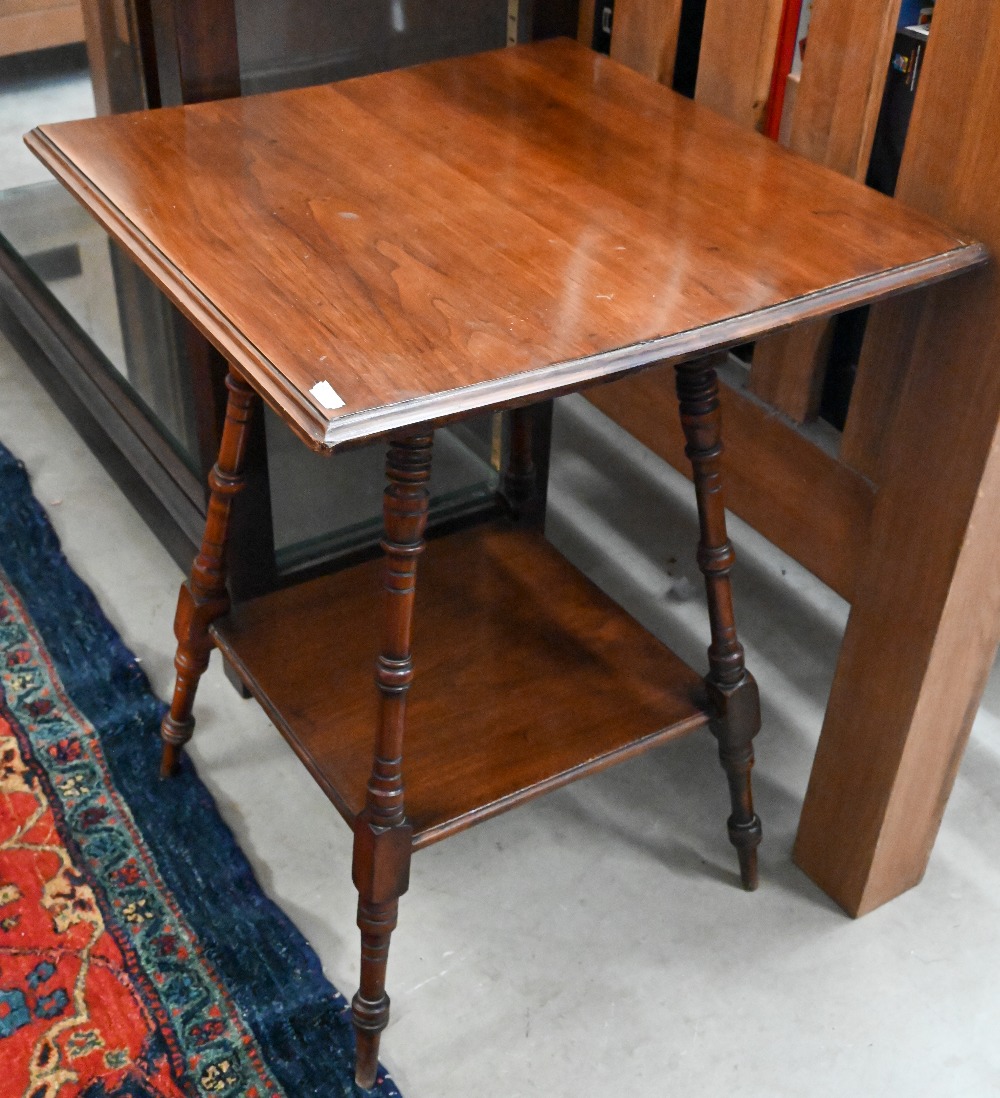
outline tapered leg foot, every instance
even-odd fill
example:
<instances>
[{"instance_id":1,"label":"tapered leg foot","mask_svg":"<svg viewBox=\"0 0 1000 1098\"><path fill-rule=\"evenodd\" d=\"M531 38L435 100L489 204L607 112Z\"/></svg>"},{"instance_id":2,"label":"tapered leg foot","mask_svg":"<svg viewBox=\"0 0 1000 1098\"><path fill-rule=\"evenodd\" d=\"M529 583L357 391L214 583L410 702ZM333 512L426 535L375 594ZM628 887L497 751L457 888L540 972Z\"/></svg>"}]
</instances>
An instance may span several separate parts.
<instances>
[{"instance_id":1,"label":"tapered leg foot","mask_svg":"<svg viewBox=\"0 0 1000 1098\"><path fill-rule=\"evenodd\" d=\"M212 645L208 630L211 621L225 611L228 604L224 591L198 599L192 592L192 581L187 581L180 589L175 618L174 629L178 644L174 662L176 674L170 707L161 722L160 733L162 742L160 778L170 778L176 774L183 749L192 736L196 724L192 712L199 681L208 666Z\"/></svg>"},{"instance_id":2,"label":"tapered leg foot","mask_svg":"<svg viewBox=\"0 0 1000 1098\"><path fill-rule=\"evenodd\" d=\"M160 768L160 778L170 778L176 774L182 750L193 734L195 723L192 711L200 678L208 666L212 643L208 630L211 623L229 608L225 590L204 594L199 598L192 591L192 580L182 585L179 595L174 626L178 644L175 659L176 679L169 709L162 719L160 731L162 746Z\"/></svg>"},{"instance_id":3,"label":"tapered leg foot","mask_svg":"<svg viewBox=\"0 0 1000 1098\"><path fill-rule=\"evenodd\" d=\"M160 771L160 778L167 779L175 776L178 770L181 756L181 745L169 743L164 743L161 754Z\"/></svg>"},{"instance_id":4,"label":"tapered leg foot","mask_svg":"<svg viewBox=\"0 0 1000 1098\"><path fill-rule=\"evenodd\" d=\"M762 838L762 825L753 805L751 774L754 761L752 741L761 725L758 687L753 677L744 671L743 679L734 686L724 686L709 682L708 689L711 704L715 714L711 727L719 743L719 757L729 785L732 812L727 822L730 841L737 850L742 884L747 891L754 891L758 886L757 850Z\"/></svg>"},{"instance_id":5,"label":"tapered leg foot","mask_svg":"<svg viewBox=\"0 0 1000 1098\"><path fill-rule=\"evenodd\" d=\"M176 676L170 709L164 714L160 728L162 744L160 778L172 778L177 772L183 748L192 737L195 725L192 710L198 683L203 672L207 668L211 647L206 628L198 631L202 634L196 643L191 615L187 611L191 601L186 585L181 590L175 627L179 637L179 645L175 660Z\"/></svg>"},{"instance_id":6,"label":"tapered leg foot","mask_svg":"<svg viewBox=\"0 0 1000 1098\"><path fill-rule=\"evenodd\" d=\"M355 1079L358 1086L368 1090L374 1086L377 1072L380 1038L389 1021L390 1001L385 991L385 978L391 934L397 923L398 902L394 900L384 903L369 903L362 899L358 908L358 924L361 931L362 941L360 986L352 1001L352 1015L356 1044Z\"/></svg>"},{"instance_id":7,"label":"tapered leg foot","mask_svg":"<svg viewBox=\"0 0 1000 1098\"><path fill-rule=\"evenodd\" d=\"M372 1089L376 1083L381 1032L387 1023L389 1008L389 1001L387 995L378 1003L369 1003L356 994L352 1001L352 1012L356 1043L355 1062L355 1083L364 1090ZM383 1015L385 1020L369 1027L364 1020L368 1016Z\"/></svg>"},{"instance_id":8,"label":"tapered leg foot","mask_svg":"<svg viewBox=\"0 0 1000 1098\"><path fill-rule=\"evenodd\" d=\"M355 1080L357 1086L364 1090L369 1090L374 1088L377 1076L379 1034L368 1035L356 1030L356 1057Z\"/></svg>"},{"instance_id":9,"label":"tapered leg foot","mask_svg":"<svg viewBox=\"0 0 1000 1098\"><path fill-rule=\"evenodd\" d=\"M758 873L758 861L756 847L749 849L738 848L738 855L742 885L746 891L756 891L759 882Z\"/></svg>"},{"instance_id":10,"label":"tapered leg foot","mask_svg":"<svg viewBox=\"0 0 1000 1098\"><path fill-rule=\"evenodd\" d=\"M758 864L757 849L762 839L762 826L759 818L754 814L749 822L738 822L734 816L729 816L728 827L730 840L737 850L742 885L746 891L755 891L758 886ZM749 784L746 791L749 795Z\"/></svg>"}]
</instances>

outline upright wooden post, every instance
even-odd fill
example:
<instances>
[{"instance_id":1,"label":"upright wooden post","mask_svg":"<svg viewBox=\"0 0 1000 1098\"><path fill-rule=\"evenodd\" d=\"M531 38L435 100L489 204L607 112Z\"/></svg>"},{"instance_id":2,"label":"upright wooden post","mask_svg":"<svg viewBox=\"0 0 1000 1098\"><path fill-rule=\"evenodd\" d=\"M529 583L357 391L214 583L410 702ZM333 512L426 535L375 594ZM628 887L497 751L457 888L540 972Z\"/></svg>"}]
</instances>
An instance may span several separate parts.
<instances>
[{"instance_id":1,"label":"upright wooden post","mask_svg":"<svg viewBox=\"0 0 1000 1098\"><path fill-rule=\"evenodd\" d=\"M1000 371L1000 274L995 264L983 273L928 293L886 454L884 479L876 501L866 566L862 568L794 851L798 864L851 914L862 915L916 884L923 873L1000 637ZM956 225L1000 253L1000 208L996 201L1000 146L992 137L1000 108L1000 74L989 64L970 64L970 58L992 58L1000 48L1000 10L992 0L939 0L898 187L904 200ZM879 311L873 311L870 338L881 340Z\"/></svg>"},{"instance_id":2,"label":"upright wooden post","mask_svg":"<svg viewBox=\"0 0 1000 1098\"><path fill-rule=\"evenodd\" d=\"M234 0L168 0L166 8L176 47L181 102L192 103L239 96L241 92L235 4Z\"/></svg>"},{"instance_id":3,"label":"upright wooden post","mask_svg":"<svg viewBox=\"0 0 1000 1098\"><path fill-rule=\"evenodd\" d=\"M748 129L761 129L767 104L782 8L782 0L708 0L703 31L695 96L698 101Z\"/></svg>"},{"instance_id":4,"label":"upright wooden post","mask_svg":"<svg viewBox=\"0 0 1000 1098\"><path fill-rule=\"evenodd\" d=\"M682 0L616 0L610 56L646 76L668 85L672 83L677 46Z\"/></svg>"},{"instance_id":5,"label":"upright wooden post","mask_svg":"<svg viewBox=\"0 0 1000 1098\"><path fill-rule=\"evenodd\" d=\"M876 484L881 483L885 476L884 459L893 439L893 425L913 348L914 338L920 323L924 301L919 293L886 302L876 307L870 315L860 356L840 445L840 458L845 464Z\"/></svg>"},{"instance_id":6,"label":"upright wooden post","mask_svg":"<svg viewBox=\"0 0 1000 1098\"><path fill-rule=\"evenodd\" d=\"M135 0L138 43L143 57L146 88L155 88L156 100L150 106L186 104L240 95L240 69L235 0ZM227 569L229 592L239 602L273 589L277 581L264 416L256 416L249 425L244 473L246 489L233 519L235 523ZM206 473L218 448L225 395L221 388L227 366L219 352L176 310L169 308L164 316L166 337L189 372L198 447ZM139 280L137 292L144 298L153 293L148 305L151 314L158 317L166 305L144 278ZM136 272L118 275L133 280ZM160 46L159 57L153 47L154 42Z\"/></svg>"},{"instance_id":7,"label":"upright wooden post","mask_svg":"<svg viewBox=\"0 0 1000 1098\"><path fill-rule=\"evenodd\" d=\"M815 0L810 24L809 45L804 62L790 135L791 150L862 182L866 176L902 0Z\"/></svg>"},{"instance_id":8,"label":"upright wooden post","mask_svg":"<svg viewBox=\"0 0 1000 1098\"><path fill-rule=\"evenodd\" d=\"M781 9L781 0L707 0L695 98L733 120L748 127L759 127L766 104ZM683 0L616 0L611 48L612 58L657 81L668 85L672 84ZM587 6L591 25L593 4ZM588 44L581 31L581 40Z\"/></svg>"},{"instance_id":9,"label":"upright wooden post","mask_svg":"<svg viewBox=\"0 0 1000 1098\"><path fill-rule=\"evenodd\" d=\"M596 5L595 0L580 0L578 11L577 39L583 46L591 47L593 35Z\"/></svg>"},{"instance_id":10,"label":"upright wooden post","mask_svg":"<svg viewBox=\"0 0 1000 1098\"><path fill-rule=\"evenodd\" d=\"M884 89L892 41L902 0L815 0L810 26L809 43L792 121L790 144L791 150L861 181L865 179ZM749 382L752 392L799 423L811 418L818 408L829 337L829 321L809 323L757 343Z\"/></svg>"}]
</instances>

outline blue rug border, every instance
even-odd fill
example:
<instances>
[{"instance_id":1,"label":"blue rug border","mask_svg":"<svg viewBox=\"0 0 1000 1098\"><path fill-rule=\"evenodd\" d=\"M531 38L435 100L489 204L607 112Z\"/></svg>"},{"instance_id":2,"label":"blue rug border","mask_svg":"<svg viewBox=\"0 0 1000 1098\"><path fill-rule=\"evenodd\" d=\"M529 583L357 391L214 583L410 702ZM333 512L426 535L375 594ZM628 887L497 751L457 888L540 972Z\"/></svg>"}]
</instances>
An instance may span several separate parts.
<instances>
[{"instance_id":1,"label":"blue rug border","mask_svg":"<svg viewBox=\"0 0 1000 1098\"><path fill-rule=\"evenodd\" d=\"M175 894L189 923L259 1043L269 1067L290 1098L354 1098L359 1095L402 1098L391 1078L385 1078L371 1091L361 1091L353 1082L353 1041L346 1000L323 975L319 959L290 919L262 892L250 866L187 759L175 780L161 781L158 776L158 728L164 705L153 694L144 672L104 614L90 588L73 572L45 511L34 496L25 466L0 442L0 562L21 597L73 702L99 732L112 778L128 804L166 886ZM246 939L255 941L254 957L264 957L266 964L248 965L240 946ZM206 869L225 875L225 889L206 887ZM268 1018L266 1005L282 1002L281 1018ZM201 852L197 866L178 855L187 849ZM240 933L219 934L221 926L241 924ZM242 909L234 910L233 897L238 895Z\"/></svg>"}]
</instances>

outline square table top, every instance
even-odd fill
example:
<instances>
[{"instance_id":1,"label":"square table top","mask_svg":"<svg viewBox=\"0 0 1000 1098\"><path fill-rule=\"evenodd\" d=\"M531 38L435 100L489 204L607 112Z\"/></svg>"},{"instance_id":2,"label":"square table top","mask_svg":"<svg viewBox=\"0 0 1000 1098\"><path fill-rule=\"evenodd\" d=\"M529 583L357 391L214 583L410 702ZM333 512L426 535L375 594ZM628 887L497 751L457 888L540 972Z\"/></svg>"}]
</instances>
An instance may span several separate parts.
<instances>
[{"instance_id":1,"label":"square table top","mask_svg":"<svg viewBox=\"0 0 1000 1098\"><path fill-rule=\"evenodd\" d=\"M304 89L39 127L25 138L31 148L180 308L313 448L330 450L404 429L576 389L660 361L681 361L945 277L986 261L985 249L870 189L800 158L576 43L559 39Z\"/></svg>"}]
</instances>

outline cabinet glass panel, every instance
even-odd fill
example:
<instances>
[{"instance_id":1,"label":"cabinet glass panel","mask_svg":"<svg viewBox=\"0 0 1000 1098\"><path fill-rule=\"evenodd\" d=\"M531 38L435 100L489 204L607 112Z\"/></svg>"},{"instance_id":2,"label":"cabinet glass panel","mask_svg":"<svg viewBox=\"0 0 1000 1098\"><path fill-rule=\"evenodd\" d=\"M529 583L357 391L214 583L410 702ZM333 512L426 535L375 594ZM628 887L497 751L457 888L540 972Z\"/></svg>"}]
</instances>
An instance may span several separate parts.
<instances>
[{"instance_id":1,"label":"cabinet glass panel","mask_svg":"<svg viewBox=\"0 0 1000 1098\"><path fill-rule=\"evenodd\" d=\"M144 410L154 428L167 439L194 472L198 469L197 438L189 373L183 364L183 349L178 340L177 314L162 295L125 258L90 215L79 206L54 180L0 191L0 245L40 282L99 354L106 369Z\"/></svg>"},{"instance_id":2,"label":"cabinet glass panel","mask_svg":"<svg viewBox=\"0 0 1000 1098\"><path fill-rule=\"evenodd\" d=\"M278 571L286 572L378 542L382 529L382 495L386 448L379 443L325 457L308 450L269 409L266 416L269 483ZM494 421L491 415L435 432L430 490L431 522L438 523L493 503L497 474L491 463Z\"/></svg>"},{"instance_id":3,"label":"cabinet glass panel","mask_svg":"<svg viewBox=\"0 0 1000 1098\"><path fill-rule=\"evenodd\" d=\"M0 59L0 107L9 123L0 134L0 246L88 339L108 375L147 412L151 430L166 438L192 471L202 475L205 457L200 448L191 372L185 357L183 327L175 310L147 279L122 257L99 226L53 181L21 144L21 134L36 124L140 108L146 103L135 8L130 0L91 6L97 14L87 43ZM244 94L327 81L504 45L507 25L507 0L314 0L235 0ZM325 459L309 452L267 412L266 433L274 535L279 570L294 569L378 539L384 454L382 445ZM435 450L432 522L487 503L495 486L492 418L438 432ZM165 27L157 22L158 77L164 102L177 99L177 65L166 49ZM168 7L157 4L158 20Z\"/></svg>"}]
</instances>

